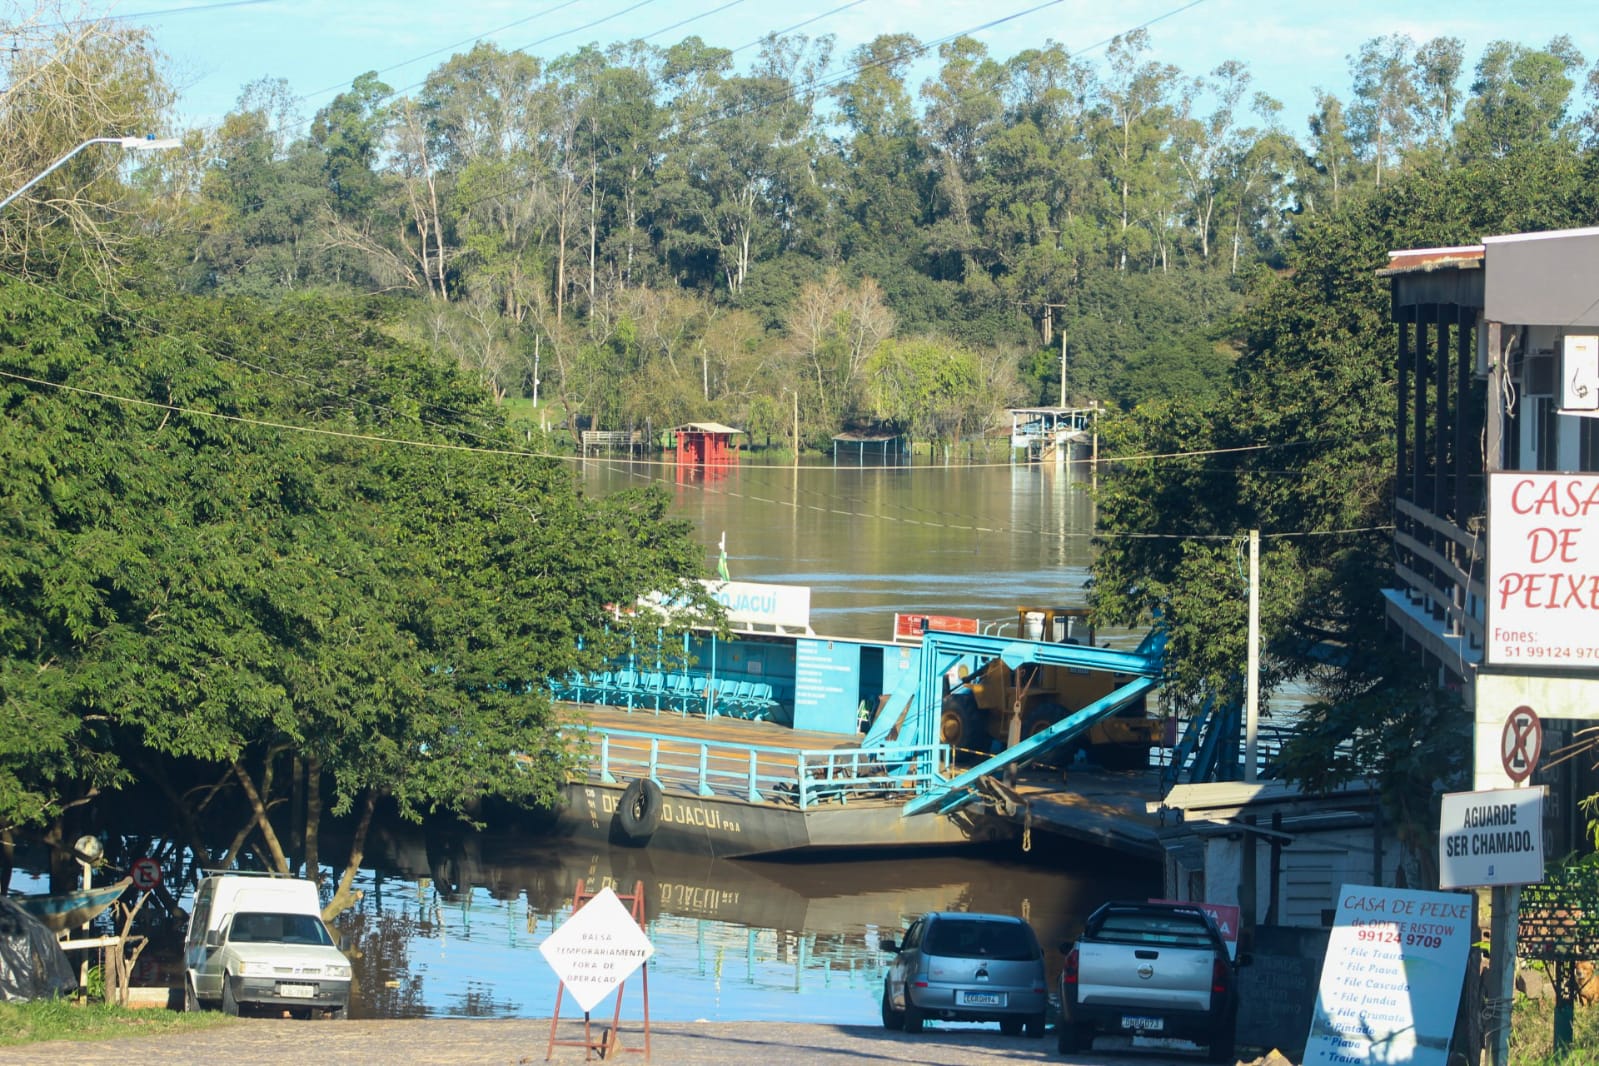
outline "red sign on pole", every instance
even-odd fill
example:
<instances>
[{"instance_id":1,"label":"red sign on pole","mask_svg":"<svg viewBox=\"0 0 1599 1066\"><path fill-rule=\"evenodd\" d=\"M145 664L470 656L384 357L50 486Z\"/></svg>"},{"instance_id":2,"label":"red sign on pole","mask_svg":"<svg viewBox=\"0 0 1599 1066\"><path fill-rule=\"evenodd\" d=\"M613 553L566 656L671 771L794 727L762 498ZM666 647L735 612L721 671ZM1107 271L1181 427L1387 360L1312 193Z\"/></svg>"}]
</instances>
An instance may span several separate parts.
<instances>
[{"instance_id":1,"label":"red sign on pole","mask_svg":"<svg viewBox=\"0 0 1599 1066\"><path fill-rule=\"evenodd\" d=\"M162 873L159 863L153 858L146 857L135 860L130 870L130 874L134 887L140 891L151 891L162 883Z\"/></svg>"},{"instance_id":2,"label":"red sign on pole","mask_svg":"<svg viewBox=\"0 0 1599 1066\"><path fill-rule=\"evenodd\" d=\"M1502 764L1507 776L1518 785L1527 780L1536 768L1541 753L1542 741L1541 724L1535 712L1529 706L1518 706L1508 717L1503 728L1501 746Z\"/></svg>"},{"instance_id":3,"label":"red sign on pole","mask_svg":"<svg viewBox=\"0 0 1599 1066\"><path fill-rule=\"evenodd\" d=\"M979 633L979 620L974 618L929 614L895 613L894 641L920 640L929 629L973 635Z\"/></svg>"}]
</instances>

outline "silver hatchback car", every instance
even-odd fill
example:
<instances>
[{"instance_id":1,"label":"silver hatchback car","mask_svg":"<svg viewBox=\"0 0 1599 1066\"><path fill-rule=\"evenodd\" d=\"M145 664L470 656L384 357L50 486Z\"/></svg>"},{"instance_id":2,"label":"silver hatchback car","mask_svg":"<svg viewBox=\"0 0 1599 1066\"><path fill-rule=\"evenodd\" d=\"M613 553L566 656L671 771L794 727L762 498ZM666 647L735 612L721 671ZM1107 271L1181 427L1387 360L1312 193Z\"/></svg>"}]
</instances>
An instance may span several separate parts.
<instances>
[{"instance_id":1,"label":"silver hatchback car","mask_svg":"<svg viewBox=\"0 0 1599 1066\"><path fill-rule=\"evenodd\" d=\"M928 1019L999 1023L1004 1034L1041 1037L1045 1032L1047 997L1044 958L1034 931L1026 921L1011 916L957 912L931 912L913 921L902 942L882 941L883 950L897 952L885 977L882 999L882 1020L885 1028L917 1033Z\"/></svg>"}]
</instances>

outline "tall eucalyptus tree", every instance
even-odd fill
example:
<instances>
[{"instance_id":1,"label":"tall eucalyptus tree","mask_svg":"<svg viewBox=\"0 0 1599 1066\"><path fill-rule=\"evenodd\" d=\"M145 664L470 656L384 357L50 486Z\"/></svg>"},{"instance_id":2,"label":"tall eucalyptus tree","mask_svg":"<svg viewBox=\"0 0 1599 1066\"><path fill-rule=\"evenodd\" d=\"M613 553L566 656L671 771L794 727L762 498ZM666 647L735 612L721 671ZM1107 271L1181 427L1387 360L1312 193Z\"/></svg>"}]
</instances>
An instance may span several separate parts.
<instances>
[{"instance_id":1,"label":"tall eucalyptus tree","mask_svg":"<svg viewBox=\"0 0 1599 1066\"><path fill-rule=\"evenodd\" d=\"M1176 67L1141 58L1151 49L1148 32L1140 29L1114 39L1106 51L1108 70L1100 86L1095 157L1115 199L1115 227L1114 266L1125 271L1135 259L1152 254L1155 232L1135 229L1140 221L1162 225L1168 201L1162 172L1168 165L1164 152L1171 134L1172 92L1181 75Z\"/></svg>"}]
</instances>

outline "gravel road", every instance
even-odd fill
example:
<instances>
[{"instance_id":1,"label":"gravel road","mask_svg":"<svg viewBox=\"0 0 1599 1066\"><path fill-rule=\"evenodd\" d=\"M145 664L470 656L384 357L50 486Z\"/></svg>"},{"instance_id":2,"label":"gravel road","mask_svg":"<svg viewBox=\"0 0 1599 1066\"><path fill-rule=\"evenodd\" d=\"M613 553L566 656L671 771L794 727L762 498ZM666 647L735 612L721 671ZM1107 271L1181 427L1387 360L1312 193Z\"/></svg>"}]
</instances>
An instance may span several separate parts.
<instances>
[{"instance_id":1,"label":"gravel road","mask_svg":"<svg viewBox=\"0 0 1599 1066\"><path fill-rule=\"evenodd\" d=\"M427 1020L316 1022L245 1019L197 1033L86 1042L58 1041L0 1049L0 1058L9 1064L65 1066L203 1063L231 1066L296 1066L300 1063L410 1065L579 1063L586 1057L582 1046L558 1046L547 1060L549 1020ZM1100 1041L1101 1050L1069 1058L1057 1054L1053 1030L1043 1039L1004 1036L992 1027L936 1029L913 1036L870 1026L774 1023L665 1023L652 1026L650 1057L642 1055L642 1032L623 1020L624 1042L641 1053L614 1052L609 1061L680 1066L851 1066L910 1063L932 1066L976 1066L1000 1061L1125 1066L1198 1066L1205 1061L1198 1053L1118 1048L1113 1040ZM558 1038L581 1044L581 1022L564 1022Z\"/></svg>"}]
</instances>

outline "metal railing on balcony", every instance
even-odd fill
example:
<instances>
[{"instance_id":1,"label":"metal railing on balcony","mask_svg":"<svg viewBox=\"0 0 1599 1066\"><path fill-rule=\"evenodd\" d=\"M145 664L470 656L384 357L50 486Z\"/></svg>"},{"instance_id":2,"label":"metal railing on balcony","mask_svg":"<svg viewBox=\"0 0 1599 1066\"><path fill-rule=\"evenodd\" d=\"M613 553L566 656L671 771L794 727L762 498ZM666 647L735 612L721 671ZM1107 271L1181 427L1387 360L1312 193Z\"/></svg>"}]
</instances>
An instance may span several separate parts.
<instances>
[{"instance_id":1,"label":"metal railing on balcony","mask_svg":"<svg viewBox=\"0 0 1599 1066\"><path fill-rule=\"evenodd\" d=\"M1402 498L1395 503L1395 572L1412 604L1436 621L1443 636L1460 638L1468 650L1480 654L1484 644L1484 619L1486 555L1486 536L1469 531ZM1482 519L1474 519L1474 528L1483 528Z\"/></svg>"}]
</instances>

